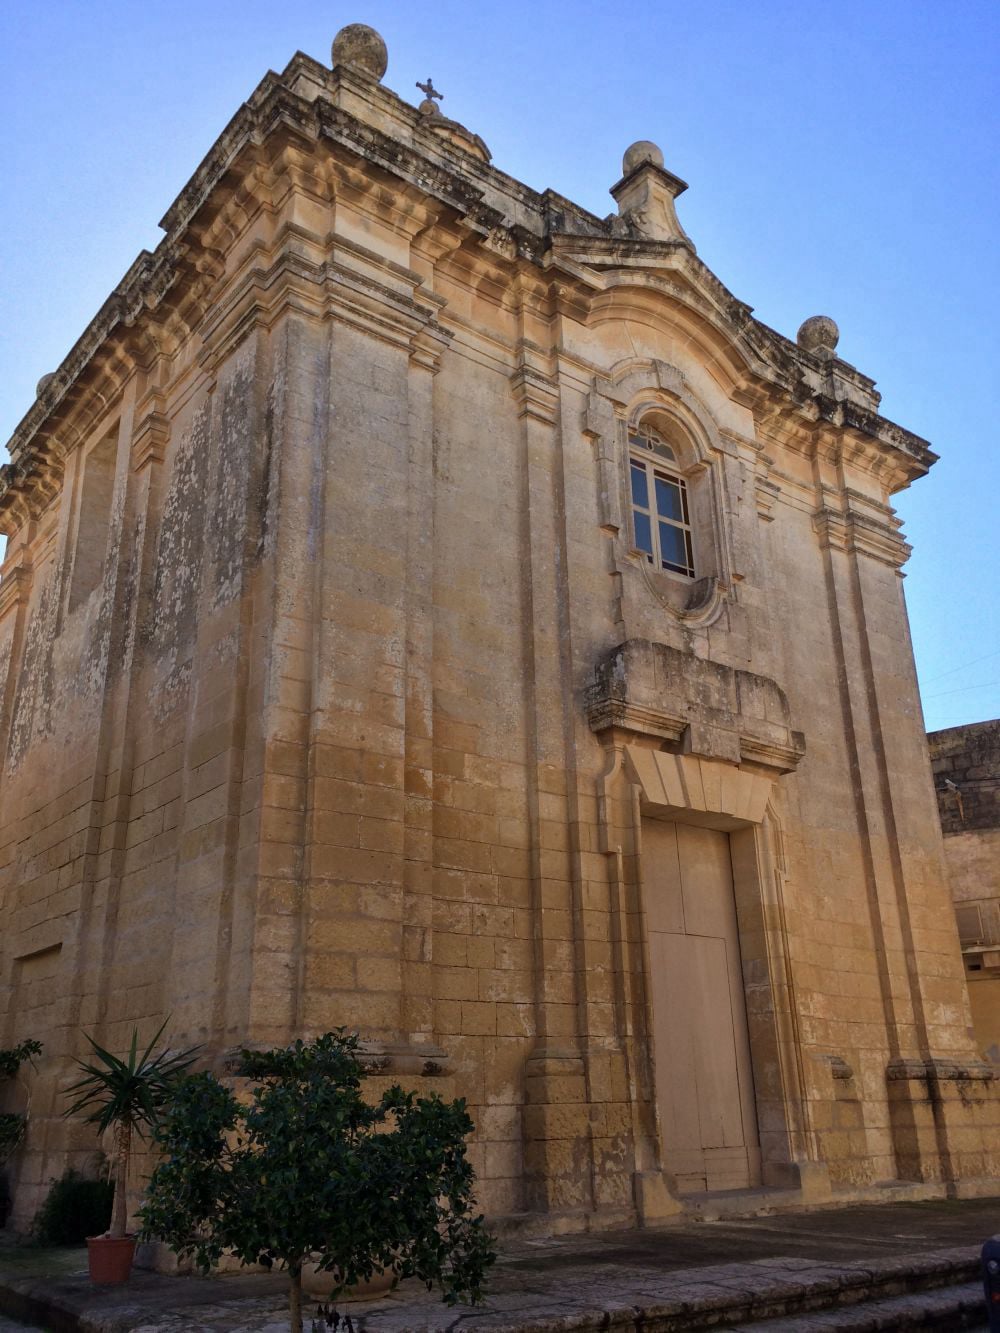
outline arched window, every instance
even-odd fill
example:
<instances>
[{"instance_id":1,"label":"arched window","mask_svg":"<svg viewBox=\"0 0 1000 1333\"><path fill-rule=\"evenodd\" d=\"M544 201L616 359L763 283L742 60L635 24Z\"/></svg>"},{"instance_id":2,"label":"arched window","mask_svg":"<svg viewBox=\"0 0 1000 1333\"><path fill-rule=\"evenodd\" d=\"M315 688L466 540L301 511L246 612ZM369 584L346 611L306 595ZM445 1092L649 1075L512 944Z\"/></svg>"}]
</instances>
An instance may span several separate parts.
<instances>
[{"instance_id":1,"label":"arched window","mask_svg":"<svg viewBox=\"0 0 1000 1333\"><path fill-rule=\"evenodd\" d=\"M678 467L674 450L655 429L643 423L629 431L629 460L630 500L635 547L653 569L695 578L695 568L687 485Z\"/></svg>"}]
</instances>

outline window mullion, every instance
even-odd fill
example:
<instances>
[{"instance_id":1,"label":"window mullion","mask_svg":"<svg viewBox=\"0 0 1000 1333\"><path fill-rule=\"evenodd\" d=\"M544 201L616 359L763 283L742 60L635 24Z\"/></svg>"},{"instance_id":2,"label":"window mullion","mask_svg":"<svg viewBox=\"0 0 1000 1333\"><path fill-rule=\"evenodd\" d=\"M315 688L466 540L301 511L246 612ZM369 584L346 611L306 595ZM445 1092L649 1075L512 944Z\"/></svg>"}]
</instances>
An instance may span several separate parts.
<instances>
[{"instance_id":1,"label":"window mullion","mask_svg":"<svg viewBox=\"0 0 1000 1333\"><path fill-rule=\"evenodd\" d=\"M643 460L647 475L647 486L650 499L650 521L653 549L654 569L659 573L663 568L662 554L659 535L659 510L656 500L655 479L655 469L651 460Z\"/></svg>"}]
</instances>

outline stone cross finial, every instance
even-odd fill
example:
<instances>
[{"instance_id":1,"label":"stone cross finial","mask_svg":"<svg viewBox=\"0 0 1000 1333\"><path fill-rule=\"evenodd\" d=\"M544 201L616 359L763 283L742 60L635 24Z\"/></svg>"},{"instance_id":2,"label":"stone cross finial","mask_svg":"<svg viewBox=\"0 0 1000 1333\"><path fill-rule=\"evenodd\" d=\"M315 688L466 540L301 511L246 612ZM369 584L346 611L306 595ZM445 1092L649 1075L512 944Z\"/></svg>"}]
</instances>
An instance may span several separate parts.
<instances>
[{"instance_id":1,"label":"stone cross finial","mask_svg":"<svg viewBox=\"0 0 1000 1333\"><path fill-rule=\"evenodd\" d=\"M425 84L417 81L416 87L426 94L418 109L422 114L439 114L439 109L434 99L442 100L444 95L434 89L432 80L429 76Z\"/></svg>"},{"instance_id":2,"label":"stone cross finial","mask_svg":"<svg viewBox=\"0 0 1000 1333\"><path fill-rule=\"evenodd\" d=\"M426 83L421 83L417 80L416 87L424 92L426 99L443 99L443 94L434 89L432 80L429 76Z\"/></svg>"}]
</instances>

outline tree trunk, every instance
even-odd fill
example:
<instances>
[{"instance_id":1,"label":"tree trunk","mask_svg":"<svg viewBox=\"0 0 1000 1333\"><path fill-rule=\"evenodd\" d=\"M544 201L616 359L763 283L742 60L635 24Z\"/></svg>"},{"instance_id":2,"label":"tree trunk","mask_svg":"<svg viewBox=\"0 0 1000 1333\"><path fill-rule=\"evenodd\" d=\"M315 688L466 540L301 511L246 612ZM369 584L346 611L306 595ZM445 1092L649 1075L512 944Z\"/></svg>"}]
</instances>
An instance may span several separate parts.
<instances>
[{"instance_id":1,"label":"tree trunk","mask_svg":"<svg viewBox=\"0 0 1000 1333\"><path fill-rule=\"evenodd\" d=\"M115 1127L114 1195L111 1222L109 1234L113 1237L120 1238L125 1236L127 1219L127 1182L131 1136L131 1124L121 1123Z\"/></svg>"},{"instance_id":2,"label":"tree trunk","mask_svg":"<svg viewBox=\"0 0 1000 1333\"><path fill-rule=\"evenodd\" d=\"M289 1296L290 1310L290 1327L291 1333L302 1333L303 1328L302 1317L302 1300L301 1267L289 1265L290 1292Z\"/></svg>"}]
</instances>

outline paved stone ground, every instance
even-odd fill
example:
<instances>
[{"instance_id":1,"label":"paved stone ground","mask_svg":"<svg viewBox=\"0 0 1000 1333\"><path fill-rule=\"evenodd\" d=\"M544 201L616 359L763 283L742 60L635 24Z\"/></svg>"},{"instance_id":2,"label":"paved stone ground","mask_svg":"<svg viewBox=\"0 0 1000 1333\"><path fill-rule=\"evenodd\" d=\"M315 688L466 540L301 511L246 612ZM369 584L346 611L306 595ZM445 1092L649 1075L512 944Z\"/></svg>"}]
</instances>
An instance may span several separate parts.
<instances>
[{"instance_id":1,"label":"paved stone ground","mask_svg":"<svg viewBox=\"0 0 1000 1333\"><path fill-rule=\"evenodd\" d=\"M898 1298L868 1302L864 1306L770 1320L744 1327L743 1333L873 1333L887 1329L940 1329L950 1333L963 1329L981 1329L986 1327L982 1286L978 1282L940 1291L923 1292ZM723 1327L714 1333L734 1333Z\"/></svg>"},{"instance_id":2,"label":"paved stone ground","mask_svg":"<svg viewBox=\"0 0 1000 1333\"><path fill-rule=\"evenodd\" d=\"M505 1243L485 1309L449 1308L411 1282L382 1300L346 1307L363 1333L401 1333L405 1330L569 1330L634 1324L640 1308L657 1327L685 1328L681 1311L699 1312L724 1299L729 1305L715 1327L735 1326L749 1313L768 1318L768 1301L810 1290L822 1294L848 1288L863 1296L870 1281L904 1280L916 1269L931 1269L942 1288L970 1282L979 1245L1000 1229L1000 1199L860 1206L712 1222L689 1222L655 1230L579 1235ZM85 1266L83 1252L62 1252L56 1269L48 1265L43 1252L0 1248L0 1310L41 1321L42 1301L83 1317L96 1333L285 1333L288 1327L282 1277L264 1275L215 1278L174 1278L139 1272L125 1288L93 1290L83 1276L66 1275ZM770 1324L775 1331L850 1327L823 1314Z\"/></svg>"}]
</instances>

